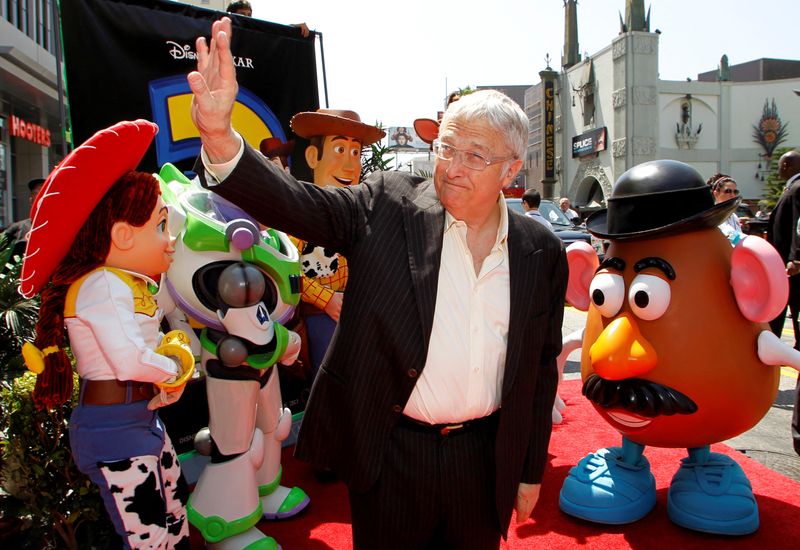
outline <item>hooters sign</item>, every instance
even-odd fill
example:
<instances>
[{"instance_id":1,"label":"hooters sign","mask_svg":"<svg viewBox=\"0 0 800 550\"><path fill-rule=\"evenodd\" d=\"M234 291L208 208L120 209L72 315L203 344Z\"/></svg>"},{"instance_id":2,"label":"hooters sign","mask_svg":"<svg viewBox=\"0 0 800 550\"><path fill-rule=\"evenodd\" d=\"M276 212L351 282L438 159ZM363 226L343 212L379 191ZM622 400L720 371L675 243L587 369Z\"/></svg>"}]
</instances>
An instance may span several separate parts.
<instances>
[{"instance_id":1,"label":"hooters sign","mask_svg":"<svg viewBox=\"0 0 800 550\"><path fill-rule=\"evenodd\" d=\"M49 147L51 144L51 131L41 126L24 120L11 114L10 119L10 135L16 137L22 138L44 147Z\"/></svg>"}]
</instances>

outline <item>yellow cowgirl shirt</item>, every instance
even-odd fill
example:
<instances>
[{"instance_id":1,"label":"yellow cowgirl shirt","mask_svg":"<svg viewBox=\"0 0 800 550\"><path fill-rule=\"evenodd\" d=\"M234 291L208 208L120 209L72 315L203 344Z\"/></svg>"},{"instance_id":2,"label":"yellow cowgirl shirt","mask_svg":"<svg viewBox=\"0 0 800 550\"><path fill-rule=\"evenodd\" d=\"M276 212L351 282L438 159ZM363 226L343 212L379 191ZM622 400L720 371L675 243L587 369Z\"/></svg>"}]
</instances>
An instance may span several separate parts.
<instances>
[{"instance_id":1,"label":"yellow cowgirl shirt","mask_svg":"<svg viewBox=\"0 0 800 550\"><path fill-rule=\"evenodd\" d=\"M98 268L70 285L65 302L65 323L69 336L70 346L76 359L78 373L83 379L100 380L115 379L157 383L165 381L178 374L178 368L173 360L154 351L161 340L160 323L161 311L148 287L148 283L155 285L152 280L142 275L118 269Z\"/></svg>"}]
</instances>

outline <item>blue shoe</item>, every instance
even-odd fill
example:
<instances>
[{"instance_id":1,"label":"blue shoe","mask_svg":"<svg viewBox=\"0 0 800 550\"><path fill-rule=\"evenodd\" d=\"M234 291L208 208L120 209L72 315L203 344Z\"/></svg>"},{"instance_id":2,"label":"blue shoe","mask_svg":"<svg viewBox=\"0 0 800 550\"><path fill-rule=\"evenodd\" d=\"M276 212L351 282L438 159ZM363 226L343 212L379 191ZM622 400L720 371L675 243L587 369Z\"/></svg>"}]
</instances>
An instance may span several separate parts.
<instances>
[{"instance_id":1,"label":"blue shoe","mask_svg":"<svg viewBox=\"0 0 800 550\"><path fill-rule=\"evenodd\" d=\"M652 510L656 501L655 480L650 470L649 462L641 453L644 447L625 440L622 447L604 448L583 458L576 466L571 469L561 489L559 503L561 510L570 515L589 521L606 524L625 524L639 520ZM637 451L630 455L631 446L637 446Z\"/></svg>"},{"instance_id":2,"label":"blue shoe","mask_svg":"<svg viewBox=\"0 0 800 550\"><path fill-rule=\"evenodd\" d=\"M709 452L709 447L689 449L689 457L682 459L680 468L672 479L668 494L668 513L671 520L682 527L708 533L727 535L745 535L755 532L759 526L758 507L749 481L740 466L731 458L722 454Z\"/></svg>"}]
</instances>

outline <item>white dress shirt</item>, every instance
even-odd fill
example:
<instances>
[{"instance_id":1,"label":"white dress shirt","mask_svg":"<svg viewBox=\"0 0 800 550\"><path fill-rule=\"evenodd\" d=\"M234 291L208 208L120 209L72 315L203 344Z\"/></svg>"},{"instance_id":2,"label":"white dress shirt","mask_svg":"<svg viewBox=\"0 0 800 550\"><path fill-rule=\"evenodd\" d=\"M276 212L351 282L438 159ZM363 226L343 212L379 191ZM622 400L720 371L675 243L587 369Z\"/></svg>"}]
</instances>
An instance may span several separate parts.
<instances>
[{"instance_id":1,"label":"white dress shirt","mask_svg":"<svg viewBox=\"0 0 800 550\"><path fill-rule=\"evenodd\" d=\"M501 217L497 237L490 253L484 260L480 273L476 276L466 238L467 229L465 223L446 213L441 262L432 332L425 366L405 407L404 415L432 424L453 423L487 416L500 407L508 335L510 304L510 276L507 240L508 228L508 217L505 201L501 196L498 201Z\"/></svg>"},{"instance_id":2,"label":"white dress shirt","mask_svg":"<svg viewBox=\"0 0 800 550\"><path fill-rule=\"evenodd\" d=\"M510 308L510 273L507 241L508 229L508 211L504 198L500 194L497 205L501 214L497 237L490 253L484 260L480 273L476 276L466 238L467 225L446 212L441 262L432 331L425 366L404 409L404 415L430 424L455 423L489 415L500 407L507 345ZM201 159L208 174L222 182L233 170L243 154L243 144L236 156L226 163L212 164L202 150Z\"/></svg>"}]
</instances>

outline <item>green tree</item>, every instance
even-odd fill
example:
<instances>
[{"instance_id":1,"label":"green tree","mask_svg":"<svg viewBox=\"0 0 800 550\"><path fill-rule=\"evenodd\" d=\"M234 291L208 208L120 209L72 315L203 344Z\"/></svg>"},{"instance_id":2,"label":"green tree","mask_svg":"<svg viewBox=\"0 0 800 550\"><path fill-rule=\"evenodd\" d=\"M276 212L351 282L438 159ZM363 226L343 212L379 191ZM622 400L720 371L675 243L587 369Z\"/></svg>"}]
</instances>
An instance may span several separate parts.
<instances>
[{"instance_id":1,"label":"green tree","mask_svg":"<svg viewBox=\"0 0 800 550\"><path fill-rule=\"evenodd\" d=\"M769 171L764 186L764 192L763 199L759 201L759 207L770 211L774 208L784 189L785 183L778 175L778 163L781 156L785 153L793 149L792 147L785 147L783 148L775 149L769 163Z\"/></svg>"},{"instance_id":2,"label":"green tree","mask_svg":"<svg viewBox=\"0 0 800 550\"><path fill-rule=\"evenodd\" d=\"M379 141L362 150L361 182L371 173L379 171L384 171L389 169L389 164L394 160L393 156L386 157L390 150L384 144L382 140ZM382 122L375 122L377 127L383 129Z\"/></svg>"},{"instance_id":3,"label":"green tree","mask_svg":"<svg viewBox=\"0 0 800 550\"><path fill-rule=\"evenodd\" d=\"M78 382L75 374L73 402L49 411L36 409L33 403L32 394L36 378L33 373L27 372L10 382L3 382L0 388L0 449L2 453L2 468L0 472L0 483L7 494L0 502L0 512L8 530L16 533L9 542L9 548L103 548L112 538L113 528L106 513L97 488L86 476L78 471L71 457L68 440L67 419L78 396Z\"/></svg>"},{"instance_id":4,"label":"green tree","mask_svg":"<svg viewBox=\"0 0 800 550\"><path fill-rule=\"evenodd\" d=\"M13 253L14 242L4 234L0 236L0 379L9 380L19 376L25 369L20 355L22 344L26 341L32 341L35 334L35 325L38 317L39 301L38 296L30 299L24 298L17 290L19 276L22 264L22 258Z\"/></svg>"}]
</instances>

